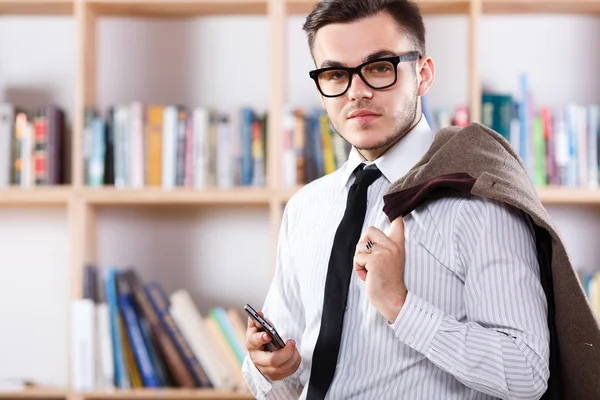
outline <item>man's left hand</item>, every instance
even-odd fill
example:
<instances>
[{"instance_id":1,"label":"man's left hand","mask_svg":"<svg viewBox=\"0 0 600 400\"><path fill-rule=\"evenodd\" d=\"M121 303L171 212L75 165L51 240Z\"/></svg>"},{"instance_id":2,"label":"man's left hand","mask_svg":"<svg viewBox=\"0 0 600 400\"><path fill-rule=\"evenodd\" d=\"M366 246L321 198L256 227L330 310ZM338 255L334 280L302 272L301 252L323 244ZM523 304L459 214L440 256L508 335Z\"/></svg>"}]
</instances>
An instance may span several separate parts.
<instances>
[{"instance_id":1,"label":"man's left hand","mask_svg":"<svg viewBox=\"0 0 600 400\"><path fill-rule=\"evenodd\" d=\"M354 269L362 281L366 282L366 290L369 300L380 313L391 323L395 321L406 299L407 291L404 281L405 247L404 240L404 225L402 216L393 221L387 234L371 225L361 237L357 245L354 258ZM370 250L367 245L368 241L372 242Z\"/></svg>"}]
</instances>

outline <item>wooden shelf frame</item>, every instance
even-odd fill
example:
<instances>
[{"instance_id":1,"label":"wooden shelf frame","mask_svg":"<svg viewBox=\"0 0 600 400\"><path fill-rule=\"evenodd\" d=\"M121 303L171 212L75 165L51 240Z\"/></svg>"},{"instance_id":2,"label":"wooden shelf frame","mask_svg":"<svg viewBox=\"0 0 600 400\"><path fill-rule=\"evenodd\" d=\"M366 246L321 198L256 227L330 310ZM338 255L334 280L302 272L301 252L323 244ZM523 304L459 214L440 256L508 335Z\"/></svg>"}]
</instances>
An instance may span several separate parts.
<instances>
[{"instance_id":1,"label":"wooden shelf frame","mask_svg":"<svg viewBox=\"0 0 600 400\"><path fill-rule=\"evenodd\" d=\"M127 400L131 399L142 400L160 400L164 399L175 400L194 400L198 399L207 400L250 400L255 398L248 392L243 392L203 389L142 389L118 390L107 392L89 392L82 393L72 392L67 389L48 389L26 388L28 389L13 391L0 391L0 399L9 399L13 400L18 399L55 400Z\"/></svg>"},{"instance_id":2,"label":"wooden shelf frame","mask_svg":"<svg viewBox=\"0 0 600 400\"><path fill-rule=\"evenodd\" d=\"M483 0L483 14L490 14L558 14L600 14L600 0L505 0Z\"/></svg>"},{"instance_id":3,"label":"wooden shelf frame","mask_svg":"<svg viewBox=\"0 0 600 400\"><path fill-rule=\"evenodd\" d=\"M8 391L0 391L0 399L35 399L62 400L66 399L68 395L68 391L65 389L57 389L35 388L27 388L22 390Z\"/></svg>"},{"instance_id":4,"label":"wooden shelf frame","mask_svg":"<svg viewBox=\"0 0 600 400\"><path fill-rule=\"evenodd\" d=\"M415 0L421 8L423 14L427 15L444 14L468 14L471 0ZM311 12L317 1L313 0L285 0L288 12L288 14L295 15L305 15Z\"/></svg>"},{"instance_id":5,"label":"wooden shelf frame","mask_svg":"<svg viewBox=\"0 0 600 400\"><path fill-rule=\"evenodd\" d=\"M118 16L127 17L184 18L212 15L264 15L269 21L269 115L281 115L286 98L286 46L287 18L292 15L306 15L315 6L316 0L0 0L0 15L71 15L75 21L76 73L74 98L72 168L73 184L67 187L21 188L0 189L0 206L52 206L67 207L70 227L71 275L72 299L82 297L81 284L84 264L97 261L97 210L102 207L141 206L264 206L269 208L272 249L275 248L279 226L285 204L299 188L282 188L279 153L282 145L280 135L268 135L267 187L263 188L245 188L193 190L178 188L173 190L149 189L88 188L83 186L83 164L82 147L84 107L96 104L97 59L96 34L98 18ZM479 122L481 113L481 86L478 47L479 28L484 15L502 13L519 14L534 13L589 13L600 14L600 0L416 0L425 15L463 15L468 19L469 33L467 39L469 74L468 88L471 119ZM39 389L20 392L0 392L0 398L81 399L148 399L163 398L182 399L244 399L253 397L244 394L206 390L139 390L102 393L75 394L65 390L49 390ZM600 206L600 190L552 188L543 188L539 190L541 201L547 205L581 206ZM282 128L280 118L269 118L268 132L281 132Z\"/></svg>"},{"instance_id":6,"label":"wooden shelf frame","mask_svg":"<svg viewBox=\"0 0 600 400\"><path fill-rule=\"evenodd\" d=\"M74 0L0 0L0 16L5 15L73 15L74 9Z\"/></svg>"},{"instance_id":7,"label":"wooden shelf frame","mask_svg":"<svg viewBox=\"0 0 600 400\"><path fill-rule=\"evenodd\" d=\"M176 18L189 17L194 17L210 15L267 15L268 4L268 0L154 0L86 0L87 6L93 8L96 13L101 16L155 17L165 18L178 17Z\"/></svg>"},{"instance_id":8,"label":"wooden shelf frame","mask_svg":"<svg viewBox=\"0 0 600 400\"><path fill-rule=\"evenodd\" d=\"M266 188L237 188L225 189L209 188L201 190L178 188L170 190L160 189L127 189L105 188L96 189L90 188L82 191L82 198L91 206L147 205L233 205L240 206L269 205L275 192Z\"/></svg>"},{"instance_id":9,"label":"wooden shelf frame","mask_svg":"<svg viewBox=\"0 0 600 400\"><path fill-rule=\"evenodd\" d=\"M60 187L55 187L50 186L44 187L21 188L17 187L5 188L0 189L0 206L66 206L73 194L72 188L68 186Z\"/></svg>"},{"instance_id":10,"label":"wooden shelf frame","mask_svg":"<svg viewBox=\"0 0 600 400\"><path fill-rule=\"evenodd\" d=\"M150 389L134 390L121 390L109 393L93 393L83 394L80 400L125 400L129 399L146 400L162 399L185 400L202 399L209 400L249 400L254 398L251 394L242 392L225 391L205 389Z\"/></svg>"},{"instance_id":11,"label":"wooden shelf frame","mask_svg":"<svg viewBox=\"0 0 600 400\"><path fill-rule=\"evenodd\" d=\"M67 207L72 201L79 200L87 207L112 207L149 205L154 206L170 206L185 205L202 207L207 206L265 206L278 210L274 215L279 216L284 211L280 209L301 187L279 189L235 187L228 189L213 188L199 189L176 188L171 190L166 190L161 188L119 189L111 187L101 188L88 188L74 189L69 187L59 188L48 187L25 189L18 188L0 189L0 206L48 206ZM578 205L594 207L600 206L600 189L555 187L537 188L541 202L545 205Z\"/></svg>"}]
</instances>

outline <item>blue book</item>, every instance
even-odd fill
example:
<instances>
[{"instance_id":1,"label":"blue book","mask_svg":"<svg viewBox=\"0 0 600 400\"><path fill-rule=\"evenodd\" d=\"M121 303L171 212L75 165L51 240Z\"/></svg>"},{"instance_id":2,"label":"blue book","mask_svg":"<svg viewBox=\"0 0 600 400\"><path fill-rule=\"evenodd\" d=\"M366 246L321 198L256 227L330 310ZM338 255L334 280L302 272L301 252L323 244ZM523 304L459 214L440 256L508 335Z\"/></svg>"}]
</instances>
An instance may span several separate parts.
<instances>
[{"instance_id":1,"label":"blue book","mask_svg":"<svg viewBox=\"0 0 600 400\"><path fill-rule=\"evenodd\" d=\"M214 307L210 312L213 316L225 337L232 348L240 364L242 364L246 354L246 350L242 346L237 337L225 310L221 307Z\"/></svg>"},{"instance_id":2,"label":"blue book","mask_svg":"<svg viewBox=\"0 0 600 400\"><path fill-rule=\"evenodd\" d=\"M123 350L121 342L121 338L119 320L119 312L117 291L116 284L116 280L117 270L113 268L107 268L105 281L106 287L106 293L107 303L109 310L111 333L113 348L113 353L115 380L115 387L125 389L131 388L131 381L125 363Z\"/></svg>"},{"instance_id":3,"label":"blue book","mask_svg":"<svg viewBox=\"0 0 600 400\"><path fill-rule=\"evenodd\" d=\"M161 387L156 368L153 363L149 348L149 343L145 340L140 322L135 310L134 300L130 286L124 276L121 275L116 277L118 292L118 303L123 315L126 328L131 347L141 378L144 387Z\"/></svg>"},{"instance_id":4,"label":"blue book","mask_svg":"<svg viewBox=\"0 0 600 400\"><path fill-rule=\"evenodd\" d=\"M254 114L251 108L242 108L242 117L240 122L241 126L241 185L246 186L251 185L253 180L253 168L252 145L253 141L252 132L252 126L254 119Z\"/></svg>"},{"instance_id":5,"label":"blue book","mask_svg":"<svg viewBox=\"0 0 600 400\"><path fill-rule=\"evenodd\" d=\"M186 365L198 387L213 387L209 379L177 325L171 314L168 312L170 305L168 299L161 285L156 282L150 282L143 287L151 304L158 316L163 327L168 334L175 346L182 359Z\"/></svg>"}]
</instances>

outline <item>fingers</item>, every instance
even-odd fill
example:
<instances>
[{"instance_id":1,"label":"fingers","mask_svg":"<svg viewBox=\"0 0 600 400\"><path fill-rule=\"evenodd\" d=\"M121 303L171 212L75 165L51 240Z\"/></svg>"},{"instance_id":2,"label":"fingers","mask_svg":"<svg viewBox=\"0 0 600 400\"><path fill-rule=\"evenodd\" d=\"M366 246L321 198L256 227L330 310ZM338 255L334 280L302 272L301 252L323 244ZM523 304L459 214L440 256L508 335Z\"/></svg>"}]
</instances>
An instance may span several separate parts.
<instances>
[{"instance_id":1,"label":"fingers","mask_svg":"<svg viewBox=\"0 0 600 400\"><path fill-rule=\"evenodd\" d=\"M402 249L404 248L404 226L402 217L397 217L391 224L387 234L373 226L369 226L361 236L355 250L355 254L364 253L371 254L369 253L381 252L384 250L394 250L398 247ZM372 244L369 249L367 245L370 241Z\"/></svg>"},{"instance_id":2,"label":"fingers","mask_svg":"<svg viewBox=\"0 0 600 400\"><path fill-rule=\"evenodd\" d=\"M393 220L387 233L387 235L391 241L397 245L401 248L404 248L404 223L402 217L399 217Z\"/></svg>"},{"instance_id":3,"label":"fingers","mask_svg":"<svg viewBox=\"0 0 600 400\"><path fill-rule=\"evenodd\" d=\"M361 280L364 281L366 280L366 276L368 271L366 266L370 255L363 253L359 253L361 254L356 254L354 257L353 263L353 267L355 271Z\"/></svg>"},{"instance_id":4,"label":"fingers","mask_svg":"<svg viewBox=\"0 0 600 400\"><path fill-rule=\"evenodd\" d=\"M272 352L257 350L255 350L249 353L255 365L260 368L273 368L282 369L284 365L298 354L294 340L288 340L284 348Z\"/></svg>"},{"instance_id":5,"label":"fingers","mask_svg":"<svg viewBox=\"0 0 600 400\"><path fill-rule=\"evenodd\" d=\"M357 243L356 247L355 254L371 254L383 251L385 248L373 241L371 241L367 239L368 240L361 240Z\"/></svg>"},{"instance_id":6,"label":"fingers","mask_svg":"<svg viewBox=\"0 0 600 400\"><path fill-rule=\"evenodd\" d=\"M247 333L246 340L246 347L248 351L261 350L263 345L270 342L272 339L268 333L261 331L254 330Z\"/></svg>"},{"instance_id":7,"label":"fingers","mask_svg":"<svg viewBox=\"0 0 600 400\"><path fill-rule=\"evenodd\" d=\"M294 373L299 367L301 362L301 358L298 351L296 350L291 358L278 367L264 367L261 372L266 376L270 376L272 380L277 380L282 379Z\"/></svg>"},{"instance_id":8,"label":"fingers","mask_svg":"<svg viewBox=\"0 0 600 400\"><path fill-rule=\"evenodd\" d=\"M379 246L380 250L383 249L392 249L394 245L392 241L388 237L385 233L373 226L369 226L362 235L359 240L359 244L361 244L361 248L368 252L365 246L370 241L374 244ZM373 249L370 250L373 252Z\"/></svg>"}]
</instances>

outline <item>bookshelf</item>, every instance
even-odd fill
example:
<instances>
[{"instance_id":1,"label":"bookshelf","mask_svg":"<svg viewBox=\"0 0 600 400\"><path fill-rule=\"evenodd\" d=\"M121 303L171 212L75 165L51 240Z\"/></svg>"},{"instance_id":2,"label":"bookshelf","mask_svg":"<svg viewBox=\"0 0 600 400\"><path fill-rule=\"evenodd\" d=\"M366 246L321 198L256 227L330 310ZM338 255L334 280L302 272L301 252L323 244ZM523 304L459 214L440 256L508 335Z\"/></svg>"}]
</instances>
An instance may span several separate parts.
<instances>
[{"instance_id":1,"label":"bookshelf","mask_svg":"<svg viewBox=\"0 0 600 400\"><path fill-rule=\"evenodd\" d=\"M0 14L11 15L68 15L73 14L74 4L74 0L2 0L0 3Z\"/></svg>"},{"instance_id":2,"label":"bookshelf","mask_svg":"<svg viewBox=\"0 0 600 400\"><path fill-rule=\"evenodd\" d=\"M574 0L570 1L554 0L526 0L522 1L516 0L482 0L482 11L487 14L502 13L516 14L535 13L557 13L580 14L600 13L600 3L596 0Z\"/></svg>"},{"instance_id":3,"label":"bookshelf","mask_svg":"<svg viewBox=\"0 0 600 400\"><path fill-rule=\"evenodd\" d=\"M0 15L71 15L75 23L76 68L74 102L75 114L67 116L73 122L72 153L72 184L68 186L25 189L18 188L0 189L0 206L63 207L67 210L70 229L69 235L71 296L74 300L82 296L81 282L83 265L98 259L96 234L99 209L137 206L176 207L184 205L194 207L227 205L233 207L265 207L268 211L271 248L274 248L284 205L299 188L282 188L279 159L272 156L268 158L266 187L260 188L207 189L203 190L181 189L167 190L151 188L134 189L90 188L83 184L82 136L84 108L97 102L97 66L96 26L99 19L106 16L167 18L188 18L213 15L259 15L267 17L269 28L269 98L268 111L270 115L281 115L286 96L285 90L286 46L286 21L289 15L306 15L316 2L312 0L51 0L0 0ZM481 88L478 56L478 33L482 16L488 14L560 13L600 14L600 0L418 0L425 15L462 15L468 18L468 40L464 44L468 49L468 79L469 107L472 120L479 121L481 113ZM83 400L88 399L250 399L249 394L206 390L186 390L182 389L117 391L108 393L73 393L66 389L28 389L20 392L0 392L0 399L14 398ZM544 204L577 207L600 207L600 191L580 188L542 188L538 191ZM280 135L272 134L268 136L267 151L269 155L278 155L282 145ZM282 131L279 119L269 118L268 132L274 133Z\"/></svg>"},{"instance_id":4,"label":"bookshelf","mask_svg":"<svg viewBox=\"0 0 600 400\"><path fill-rule=\"evenodd\" d=\"M125 400L129 399L148 400L161 399L184 400L198 399L207 400L244 400L254 398L246 394L226 391L199 389L181 389L147 390L125 390L103 393L91 393L87 394L75 393L66 390L48 389L27 389L17 392L0 392L0 399L33 399L70 400Z\"/></svg>"},{"instance_id":5,"label":"bookshelf","mask_svg":"<svg viewBox=\"0 0 600 400\"><path fill-rule=\"evenodd\" d=\"M66 186L64 187L44 187L25 189L18 188L0 189L0 205L5 206L66 206L73 193L70 187Z\"/></svg>"}]
</instances>

